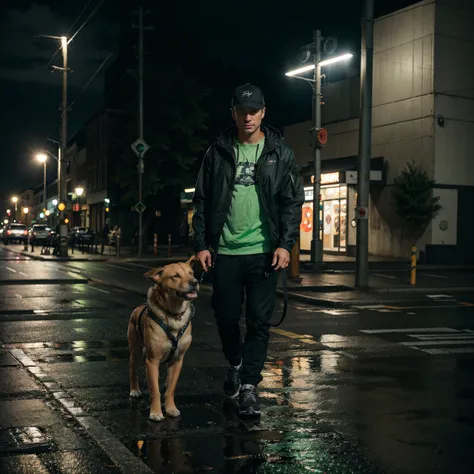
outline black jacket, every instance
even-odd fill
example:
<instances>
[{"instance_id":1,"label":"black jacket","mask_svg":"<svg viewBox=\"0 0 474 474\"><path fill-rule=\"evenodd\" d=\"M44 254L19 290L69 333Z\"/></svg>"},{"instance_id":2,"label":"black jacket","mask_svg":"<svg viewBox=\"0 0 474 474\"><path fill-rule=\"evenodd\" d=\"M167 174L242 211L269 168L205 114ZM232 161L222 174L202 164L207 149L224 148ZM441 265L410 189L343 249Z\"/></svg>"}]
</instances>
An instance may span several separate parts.
<instances>
[{"instance_id":1,"label":"black jacket","mask_svg":"<svg viewBox=\"0 0 474 474\"><path fill-rule=\"evenodd\" d=\"M262 154L257 163L256 170L260 200L268 219L268 225L274 249L281 247L291 252L296 242L301 221L301 211L304 200L304 193L301 180L293 152L284 141L278 130L268 126L261 126L266 138ZM198 178L193 199L194 209L193 223L195 252L210 249L217 251L221 234L230 208L236 173L236 165L233 146L237 131L235 126L224 131L217 141L208 150L204 158Z\"/></svg>"}]
</instances>

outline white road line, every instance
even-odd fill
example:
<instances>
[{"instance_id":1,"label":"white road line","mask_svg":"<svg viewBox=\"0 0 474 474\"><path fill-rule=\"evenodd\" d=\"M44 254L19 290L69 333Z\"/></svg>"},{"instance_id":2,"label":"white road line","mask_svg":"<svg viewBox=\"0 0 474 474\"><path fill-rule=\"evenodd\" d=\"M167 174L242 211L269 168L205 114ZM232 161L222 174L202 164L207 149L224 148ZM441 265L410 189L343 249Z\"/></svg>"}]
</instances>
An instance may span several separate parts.
<instances>
[{"instance_id":1,"label":"white road line","mask_svg":"<svg viewBox=\"0 0 474 474\"><path fill-rule=\"evenodd\" d=\"M423 334L425 335L408 334L408 336L421 340L432 340L437 341L435 340L453 339L457 339L474 340L474 334L465 333L453 334L448 334Z\"/></svg>"},{"instance_id":2,"label":"white road line","mask_svg":"<svg viewBox=\"0 0 474 474\"><path fill-rule=\"evenodd\" d=\"M93 286L90 285L86 287L89 289L90 289L105 293L109 294L110 292Z\"/></svg>"},{"instance_id":3,"label":"white road line","mask_svg":"<svg viewBox=\"0 0 474 474\"><path fill-rule=\"evenodd\" d=\"M105 265L107 265L107 266L116 268L132 272L135 272L135 270L128 268L106 263Z\"/></svg>"},{"instance_id":4,"label":"white road line","mask_svg":"<svg viewBox=\"0 0 474 474\"><path fill-rule=\"evenodd\" d=\"M149 269L153 268L152 267L151 265L146 265L130 262L129 265L132 265L138 267Z\"/></svg>"},{"instance_id":5,"label":"white road line","mask_svg":"<svg viewBox=\"0 0 474 474\"><path fill-rule=\"evenodd\" d=\"M18 272L16 271L18 270L15 270L9 267L5 267L6 269L14 273Z\"/></svg>"},{"instance_id":6,"label":"white road line","mask_svg":"<svg viewBox=\"0 0 474 474\"><path fill-rule=\"evenodd\" d=\"M396 276L389 275L377 273L372 274L378 276L385 278L394 279L396 279Z\"/></svg>"},{"instance_id":7,"label":"white road line","mask_svg":"<svg viewBox=\"0 0 474 474\"><path fill-rule=\"evenodd\" d=\"M19 274L21 274L23 276L28 276L28 275L20 271L19 270Z\"/></svg>"},{"instance_id":8,"label":"white road line","mask_svg":"<svg viewBox=\"0 0 474 474\"><path fill-rule=\"evenodd\" d=\"M443 275L439 275L427 273L420 273L422 272L418 273L425 276L427 276L435 278L444 279L448 279L448 277Z\"/></svg>"},{"instance_id":9,"label":"white road line","mask_svg":"<svg viewBox=\"0 0 474 474\"><path fill-rule=\"evenodd\" d=\"M370 334L396 333L405 333L403 332L412 333L459 333L460 331L455 329L444 327L437 327L435 328L415 328L393 329L395 328L389 329L374 329L360 330L360 332Z\"/></svg>"},{"instance_id":10,"label":"white road line","mask_svg":"<svg viewBox=\"0 0 474 474\"><path fill-rule=\"evenodd\" d=\"M442 345L467 345L474 342L474 341L458 340L435 340L431 341L420 341L404 342L400 342L400 344L405 346L416 347Z\"/></svg>"},{"instance_id":11,"label":"white road line","mask_svg":"<svg viewBox=\"0 0 474 474\"><path fill-rule=\"evenodd\" d=\"M354 308L361 309L380 309L385 308L385 305L367 305L365 306L353 306Z\"/></svg>"}]
</instances>

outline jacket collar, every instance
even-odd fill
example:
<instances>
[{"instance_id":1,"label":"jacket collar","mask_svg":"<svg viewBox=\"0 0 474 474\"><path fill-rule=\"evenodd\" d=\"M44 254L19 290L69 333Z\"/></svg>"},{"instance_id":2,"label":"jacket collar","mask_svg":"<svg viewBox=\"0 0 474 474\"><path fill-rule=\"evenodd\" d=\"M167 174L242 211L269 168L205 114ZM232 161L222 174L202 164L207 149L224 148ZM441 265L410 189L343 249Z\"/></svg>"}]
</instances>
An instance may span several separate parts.
<instances>
[{"instance_id":1,"label":"jacket collar","mask_svg":"<svg viewBox=\"0 0 474 474\"><path fill-rule=\"evenodd\" d=\"M262 125L261 128L265 136L265 144L263 152L265 152L278 148L282 144L283 140L281 133L276 129L270 126L266 125ZM224 130L218 138L216 144L232 154L233 147L235 139L237 135L237 127L234 125Z\"/></svg>"}]
</instances>

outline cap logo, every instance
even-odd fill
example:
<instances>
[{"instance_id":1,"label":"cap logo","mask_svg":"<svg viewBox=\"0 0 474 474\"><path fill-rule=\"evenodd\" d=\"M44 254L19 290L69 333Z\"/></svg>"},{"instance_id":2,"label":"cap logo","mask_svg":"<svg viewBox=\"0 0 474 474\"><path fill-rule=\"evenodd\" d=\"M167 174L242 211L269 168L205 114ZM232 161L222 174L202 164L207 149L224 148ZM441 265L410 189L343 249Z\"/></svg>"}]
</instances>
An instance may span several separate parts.
<instances>
[{"instance_id":1,"label":"cap logo","mask_svg":"<svg viewBox=\"0 0 474 474\"><path fill-rule=\"evenodd\" d=\"M242 98L247 97L247 98L251 96L253 93L252 91L248 90L244 91L242 94Z\"/></svg>"}]
</instances>

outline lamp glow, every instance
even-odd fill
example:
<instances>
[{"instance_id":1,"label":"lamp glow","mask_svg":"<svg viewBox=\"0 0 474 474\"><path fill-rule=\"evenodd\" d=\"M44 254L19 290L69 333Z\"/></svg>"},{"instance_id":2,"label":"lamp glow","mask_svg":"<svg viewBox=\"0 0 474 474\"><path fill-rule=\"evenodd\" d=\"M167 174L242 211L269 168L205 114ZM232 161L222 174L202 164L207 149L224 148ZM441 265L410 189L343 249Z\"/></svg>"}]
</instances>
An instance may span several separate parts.
<instances>
[{"instance_id":1,"label":"lamp glow","mask_svg":"<svg viewBox=\"0 0 474 474\"><path fill-rule=\"evenodd\" d=\"M350 52L342 55L327 59L320 62L319 64L321 67L324 66L336 63L341 61L348 60L354 56ZM309 64L311 65L304 66L300 68L285 73L286 76L295 76L309 71L314 70L315 66L314 64Z\"/></svg>"}]
</instances>

